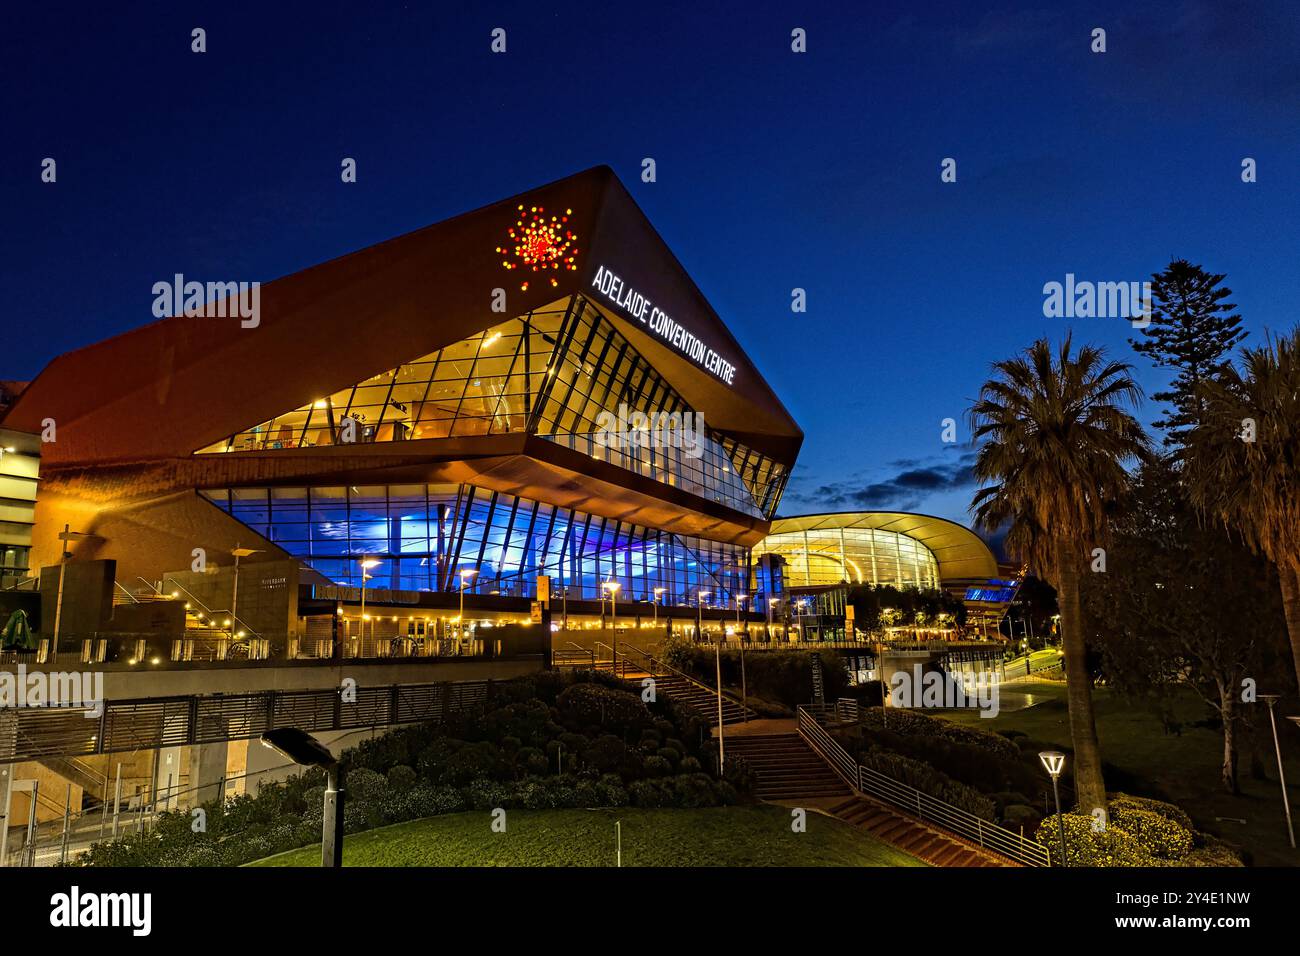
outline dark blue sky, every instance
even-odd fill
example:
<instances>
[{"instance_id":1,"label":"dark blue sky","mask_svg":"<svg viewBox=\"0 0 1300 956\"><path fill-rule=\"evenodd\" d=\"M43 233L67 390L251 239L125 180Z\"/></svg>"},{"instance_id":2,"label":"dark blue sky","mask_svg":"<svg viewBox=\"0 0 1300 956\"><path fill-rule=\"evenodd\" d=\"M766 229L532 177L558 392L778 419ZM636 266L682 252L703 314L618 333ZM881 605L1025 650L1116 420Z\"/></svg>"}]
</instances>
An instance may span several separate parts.
<instances>
[{"instance_id":1,"label":"dark blue sky","mask_svg":"<svg viewBox=\"0 0 1300 956\"><path fill-rule=\"evenodd\" d=\"M10 8L0 38L0 265L5 311L0 378L31 378L51 356L151 320L152 283L175 274L269 280L602 162L616 170L809 436L782 512L879 508L921 510L965 521L971 489L964 451L940 444L940 420L962 417L993 361L1068 327L1129 357L1123 320L1043 318L1042 285L1070 273L1096 281L1143 280L1177 255L1225 273L1252 335L1295 324L1300 290L1300 17L1292 3L900 4L642 4L612 12L591 4L218 3ZM341 157L358 159L359 183L340 183ZM791 28L808 30L808 54L790 53ZM508 30L508 54L489 53L489 32ZM790 313L790 289L808 290L808 313ZM958 159L958 183L939 182L942 158ZM58 160L58 184L40 183L40 161ZM640 160L657 159L658 183L639 182ZM207 29L208 53L190 53L192 27ZM1106 28L1108 53L1089 52L1092 28ZM1256 158L1259 182L1242 184L1240 162ZM1136 358L1148 392L1164 381Z\"/></svg>"}]
</instances>

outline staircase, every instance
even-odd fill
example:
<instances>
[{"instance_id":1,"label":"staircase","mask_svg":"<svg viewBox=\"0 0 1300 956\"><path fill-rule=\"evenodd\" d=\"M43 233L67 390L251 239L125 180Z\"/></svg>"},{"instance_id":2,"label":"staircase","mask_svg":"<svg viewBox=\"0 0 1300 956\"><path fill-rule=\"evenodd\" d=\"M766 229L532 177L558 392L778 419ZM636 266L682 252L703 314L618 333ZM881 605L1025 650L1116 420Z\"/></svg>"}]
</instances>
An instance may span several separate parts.
<instances>
[{"instance_id":1,"label":"staircase","mask_svg":"<svg viewBox=\"0 0 1300 956\"><path fill-rule=\"evenodd\" d=\"M827 809L830 814L873 835L878 839L935 866L948 867L1013 867L1018 865L998 855L991 853L873 800L859 796L851 796Z\"/></svg>"},{"instance_id":2,"label":"staircase","mask_svg":"<svg viewBox=\"0 0 1300 956\"><path fill-rule=\"evenodd\" d=\"M664 695L693 709L712 724L716 725L718 716L718 700L716 691L679 675L662 673L654 676L656 693ZM723 695L722 722L724 726L755 718L756 713Z\"/></svg>"},{"instance_id":3,"label":"staircase","mask_svg":"<svg viewBox=\"0 0 1300 956\"><path fill-rule=\"evenodd\" d=\"M617 671L609 660L595 662L595 670L614 672L624 680L637 683L649 677L655 679L655 691L693 710L715 727L718 720L718 695L715 689L684 675L641 651L633 649L642 659L637 661L620 653ZM722 722L724 726L757 719L757 713L723 694Z\"/></svg>"},{"instance_id":4,"label":"staircase","mask_svg":"<svg viewBox=\"0 0 1300 956\"><path fill-rule=\"evenodd\" d=\"M108 788L108 778L85 762L72 757L50 756L37 757L36 762L68 781L81 788L87 799L98 803L106 799Z\"/></svg>"},{"instance_id":5,"label":"staircase","mask_svg":"<svg viewBox=\"0 0 1300 956\"><path fill-rule=\"evenodd\" d=\"M851 791L839 776L795 733L766 735L739 735L726 737L725 744L727 755L740 755L756 776L754 794L761 799L772 801L827 797L848 797Z\"/></svg>"}]
</instances>

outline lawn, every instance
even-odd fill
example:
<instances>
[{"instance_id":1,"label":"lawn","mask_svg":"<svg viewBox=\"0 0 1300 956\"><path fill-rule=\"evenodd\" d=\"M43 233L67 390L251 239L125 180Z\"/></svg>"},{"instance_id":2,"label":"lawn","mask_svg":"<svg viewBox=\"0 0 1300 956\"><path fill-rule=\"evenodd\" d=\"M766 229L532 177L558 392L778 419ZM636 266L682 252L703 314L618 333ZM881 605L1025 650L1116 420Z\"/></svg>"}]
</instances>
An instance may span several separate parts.
<instances>
[{"instance_id":1,"label":"lawn","mask_svg":"<svg viewBox=\"0 0 1300 956\"><path fill-rule=\"evenodd\" d=\"M808 811L806 833L791 831L791 811L774 805L695 809L508 810L505 833L493 832L489 812L469 812L432 817L347 836L344 843L344 866L613 866L615 862L615 821L621 821L623 866L695 867L706 866L925 866L919 861L838 820ZM252 866L319 866L320 852L319 844L260 860Z\"/></svg>"},{"instance_id":2,"label":"lawn","mask_svg":"<svg viewBox=\"0 0 1300 956\"><path fill-rule=\"evenodd\" d=\"M1270 736L1266 756L1271 780L1252 780L1245 748L1241 750L1239 778L1243 795L1234 798L1223 791L1219 779L1222 755L1222 736L1218 731L1189 725L1208 714L1205 705L1190 692L1179 703L1176 716L1185 724L1180 735L1166 735L1156 715L1099 687L1093 694L1102 755L1108 770L1107 787L1168 800L1183 806L1198 826L1250 851L1256 865L1300 865L1300 854L1289 848ZM942 716L986 731L1018 730L1037 740L1070 751L1070 732L1062 682L1019 682L1003 685L1005 690L1031 694L1038 703L1020 710L1003 710L997 718L981 719L976 711L945 711ZM1300 763L1295 731L1288 725L1281 728L1292 809L1300 808Z\"/></svg>"}]
</instances>

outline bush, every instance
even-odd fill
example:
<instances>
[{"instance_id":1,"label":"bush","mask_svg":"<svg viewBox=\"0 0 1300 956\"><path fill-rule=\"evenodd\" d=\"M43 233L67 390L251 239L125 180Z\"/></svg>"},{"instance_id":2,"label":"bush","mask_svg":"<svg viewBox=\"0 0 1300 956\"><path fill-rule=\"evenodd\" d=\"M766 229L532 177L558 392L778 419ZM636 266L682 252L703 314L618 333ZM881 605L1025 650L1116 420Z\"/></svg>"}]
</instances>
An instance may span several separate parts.
<instances>
[{"instance_id":1,"label":"bush","mask_svg":"<svg viewBox=\"0 0 1300 956\"><path fill-rule=\"evenodd\" d=\"M416 772L412 767L405 765L397 765L388 770L387 779L389 788L394 791L404 791L414 787L419 778Z\"/></svg>"},{"instance_id":2,"label":"bush","mask_svg":"<svg viewBox=\"0 0 1300 956\"><path fill-rule=\"evenodd\" d=\"M649 712L638 696L629 692L589 683L574 684L560 694L557 700L557 707L562 714L575 720L583 725L595 725L621 730L638 727L649 722Z\"/></svg>"},{"instance_id":3,"label":"bush","mask_svg":"<svg viewBox=\"0 0 1300 956\"><path fill-rule=\"evenodd\" d=\"M996 804L992 799L971 787L953 780L930 765L886 750L875 748L859 756L859 761L867 767L991 822L996 820Z\"/></svg>"},{"instance_id":4,"label":"bush","mask_svg":"<svg viewBox=\"0 0 1300 956\"><path fill-rule=\"evenodd\" d=\"M1093 821L1090 816L1068 813L1063 815L1067 860L1070 867L1140 867L1157 865L1157 860L1144 851L1138 841L1119 827L1107 826L1104 830L1094 831ZM1048 848L1055 865L1060 865L1060 834L1057 815L1044 818L1035 835L1036 840Z\"/></svg>"},{"instance_id":5,"label":"bush","mask_svg":"<svg viewBox=\"0 0 1300 956\"><path fill-rule=\"evenodd\" d=\"M672 765L665 758L656 755L647 757L643 762L644 772L650 777L663 777L669 775L672 771Z\"/></svg>"},{"instance_id":6,"label":"bush","mask_svg":"<svg viewBox=\"0 0 1300 956\"><path fill-rule=\"evenodd\" d=\"M1189 831L1194 829L1191 819L1182 809L1173 804L1149 798L1137 797L1122 793L1113 793L1108 795L1108 804L1112 820L1117 813L1122 814L1131 809L1154 813L1167 819Z\"/></svg>"},{"instance_id":7,"label":"bush","mask_svg":"<svg viewBox=\"0 0 1300 956\"><path fill-rule=\"evenodd\" d=\"M1129 834L1151 855L1164 859L1178 859L1190 852L1193 845L1192 831L1182 826L1166 816L1132 806L1122 805L1118 810L1112 805L1109 816L1109 826L1118 828Z\"/></svg>"},{"instance_id":8,"label":"bush","mask_svg":"<svg viewBox=\"0 0 1300 956\"><path fill-rule=\"evenodd\" d=\"M496 684L487 703L448 715L447 721L402 727L366 741L343 755L347 793L344 824L347 832L468 809L624 806L634 800L645 806L701 806L735 802L748 783L743 762L728 761L728 782L713 781L702 773L698 755L707 725L666 697L648 708L616 678L605 674L544 674ZM325 774L313 768L281 783L265 783L256 794L207 804L208 832L193 834L189 812L161 813L152 832L94 845L75 865L148 866L231 866L320 840Z\"/></svg>"}]
</instances>

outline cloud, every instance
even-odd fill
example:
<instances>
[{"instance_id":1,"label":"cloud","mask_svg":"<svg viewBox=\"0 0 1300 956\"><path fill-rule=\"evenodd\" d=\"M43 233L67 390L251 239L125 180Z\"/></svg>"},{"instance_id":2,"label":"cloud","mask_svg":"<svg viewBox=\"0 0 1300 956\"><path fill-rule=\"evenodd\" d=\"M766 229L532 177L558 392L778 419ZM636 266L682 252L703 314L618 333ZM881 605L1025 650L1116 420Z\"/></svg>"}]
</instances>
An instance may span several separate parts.
<instances>
[{"instance_id":1,"label":"cloud","mask_svg":"<svg viewBox=\"0 0 1300 956\"><path fill-rule=\"evenodd\" d=\"M972 487L978 484L971 469L975 459L975 451L960 451L956 461L932 460L925 464L913 459L901 459L890 463L892 467L900 469L890 477L868 482L857 480L824 483L806 492L800 488L789 491L786 499L810 511L824 511L852 509L918 511L922 503L932 495Z\"/></svg>"}]
</instances>

